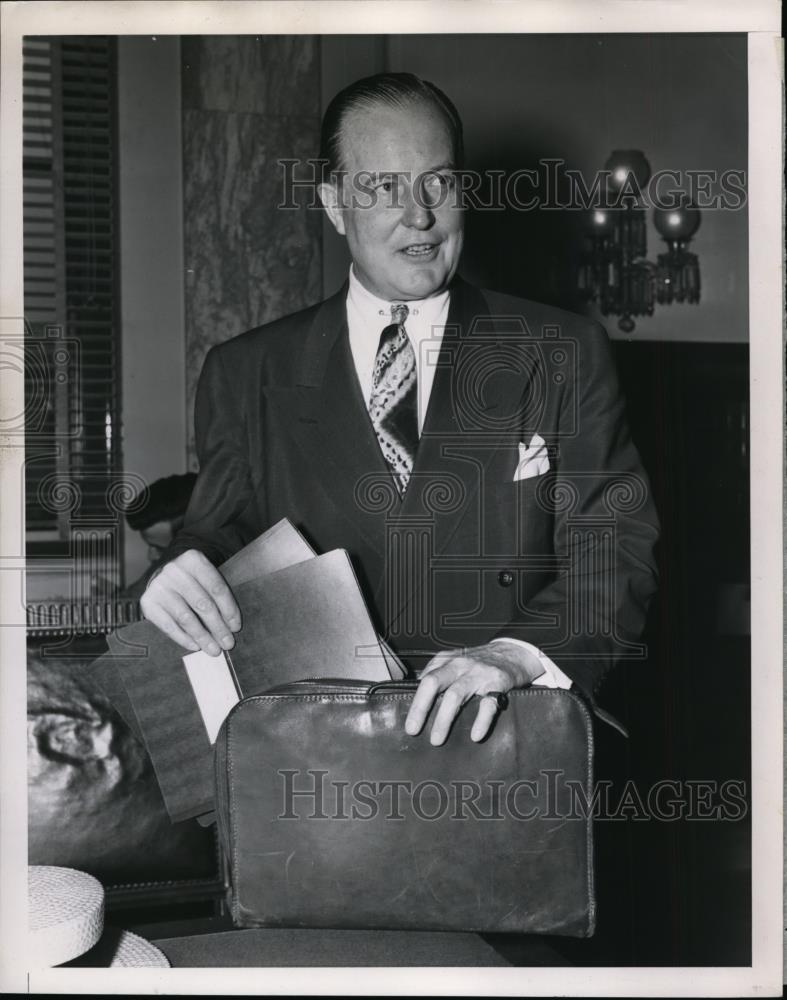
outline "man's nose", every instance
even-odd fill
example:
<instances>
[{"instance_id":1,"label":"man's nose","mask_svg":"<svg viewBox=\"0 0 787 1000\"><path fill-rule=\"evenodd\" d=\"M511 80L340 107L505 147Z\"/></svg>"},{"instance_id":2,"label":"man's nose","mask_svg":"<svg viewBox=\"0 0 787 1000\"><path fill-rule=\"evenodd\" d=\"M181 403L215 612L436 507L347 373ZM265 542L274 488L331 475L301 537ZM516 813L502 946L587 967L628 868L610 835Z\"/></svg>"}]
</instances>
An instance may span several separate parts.
<instances>
[{"instance_id":1,"label":"man's nose","mask_svg":"<svg viewBox=\"0 0 787 1000\"><path fill-rule=\"evenodd\" d=\"M435 218L434 214L425 202L424 194L420 196L411 189L406 192L404 210L402 222L406 227L422 230L427 230L434 224Z\"/></svg>"}]
</instances>

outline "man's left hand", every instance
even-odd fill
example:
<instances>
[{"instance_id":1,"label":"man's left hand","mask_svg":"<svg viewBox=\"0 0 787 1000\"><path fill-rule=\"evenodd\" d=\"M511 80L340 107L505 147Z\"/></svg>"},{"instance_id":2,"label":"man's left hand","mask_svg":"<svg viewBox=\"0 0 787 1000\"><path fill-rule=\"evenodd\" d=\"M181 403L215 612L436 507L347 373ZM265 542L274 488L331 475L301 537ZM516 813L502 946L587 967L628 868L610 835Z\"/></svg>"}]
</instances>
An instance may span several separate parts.
<instances>
[{"instance_id":1,"label":"man's left hand","mask_svg":"<svg viewBox=\"0 0 787 1000\"><path fill-rule=\"evenodd\" d=\"M546 671L535 655L517 643L499 641L472 648L440 652L425 666L405 724L406 733L416 736L421 730L438 695L442 693L442 699L431 729L430 742L436 746L444 743L455 719L463 705L474 695L482 695L470 738L477 743L487 735L497 712L496 700L482 696L494 692L505 693L516 688L526 687Z\"/></svg>"}]
</instances>

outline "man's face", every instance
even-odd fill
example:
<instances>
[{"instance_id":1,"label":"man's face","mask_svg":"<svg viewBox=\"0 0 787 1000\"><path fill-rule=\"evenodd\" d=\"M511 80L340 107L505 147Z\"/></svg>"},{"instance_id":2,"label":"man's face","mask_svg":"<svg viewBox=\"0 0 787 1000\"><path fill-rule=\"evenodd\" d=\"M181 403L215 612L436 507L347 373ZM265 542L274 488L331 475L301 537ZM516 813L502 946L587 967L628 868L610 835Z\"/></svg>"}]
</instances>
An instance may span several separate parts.
<instances>
[{"instance_id":1,"label":"man's face","mask_svg":"<svg viewBox=\"0 0 787 1000\"><path fill-rule=\"evenodd\" d=\"M439 112L426 103L418 102L397 109L380 104L369 110L357 110L347 115L342 143L345 177L339 188L324 184L320 190L330 218L339 233L346 235L356 275L368 291L388 301L427 298L445 289L456 271L463 243L463 213L455 204L453 185L454 153L448 128Z\"/></svg>"}]
</instances>

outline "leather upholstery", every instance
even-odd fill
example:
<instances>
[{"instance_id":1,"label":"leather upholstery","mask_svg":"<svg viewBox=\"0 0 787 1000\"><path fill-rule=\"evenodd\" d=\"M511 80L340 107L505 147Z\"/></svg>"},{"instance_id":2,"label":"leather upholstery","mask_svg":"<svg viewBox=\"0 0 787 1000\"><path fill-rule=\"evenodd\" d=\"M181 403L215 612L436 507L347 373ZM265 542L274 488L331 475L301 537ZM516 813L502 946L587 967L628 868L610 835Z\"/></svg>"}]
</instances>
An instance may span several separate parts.
<instances>
[{"instance_id":1,"label":"leather upholstery","mask_svg":"<svg viewBox=\"0 0 787 1000\"><path fill-rule=\"evenodd\" d=\"M158 885L171 885L175 897L179 881L188 882L193 892L195 879L221 883L214 834L192 823L173 825L168 818L148 756L93 685L88 668L91 657L59 658L30 651L27 670L28 760L28 844L30 864L73 867L96 876L106 887L140 887L140 891Z\"/></svg>"},{"instance_id":2,"label":"leather upholstery","mask_svg":"<svg viewBox=\"0 0 787 1000\"><path fill-rule=\"evenodd\" d=\"M512 692L488 739L477 745L468 737L478 701L465 705L445 745L432 748L426 728L417 738L406 735L403 724L415 690L413 683L317 682L296 683L244 700L230 713L217 742L216 767L219 822L232 873L232 914L238 926L332 927L547 933L582 937L592 935L595 921L592 826L585 814L566 819L570 806L569 781L574 781L587 802L592 800L592 720L584 700L574 692L533 688ZM511 797L516 781L532 781ZM387 782L399 782L397 803ZM475 808L467 804L476 791Z\"/></svg>"}]
</instances>

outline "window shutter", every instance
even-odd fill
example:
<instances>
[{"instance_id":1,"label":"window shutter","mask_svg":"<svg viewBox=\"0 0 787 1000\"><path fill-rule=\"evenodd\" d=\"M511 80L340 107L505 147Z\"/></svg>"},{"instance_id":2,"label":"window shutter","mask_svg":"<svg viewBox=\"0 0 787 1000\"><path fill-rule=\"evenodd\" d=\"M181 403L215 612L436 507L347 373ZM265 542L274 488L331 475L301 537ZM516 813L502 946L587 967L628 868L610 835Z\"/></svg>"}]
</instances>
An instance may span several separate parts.
<instances>
[{"instance_id":1,"label":"window shutter","mask_svg":"<svg viewBox=\"0 0 787 1000\"><path fill-rule=\"evenodd\" d=\"M26 470L26 509L29 538L73 540L75 530L91 522L102 523L101 534L119 520L111 500L111 487L121 471L116 220L115 57L113 39L94 36L24 40L24 247L26 334L26 440L28 455Z\"/></svg>"},{"instance_id":2,"label":"window shutter","mask_svg":"<svg viewBox=\"0 0 787 1000\"><path fill-rule=\"evenodd\" d=\"M57 510L58 485L68 477L68 453L59 443L67 437L68 409L68 369L64 327L57 327L66 320L62 172L59 168L62 142L59 79L59 51L57 45L47 40L25 38L23 48L23 201L24 301L26 325L25 362L26 470L26 521L28 534L50 539L67 537L67 511Z\"/></svg>"}]
</instances>

